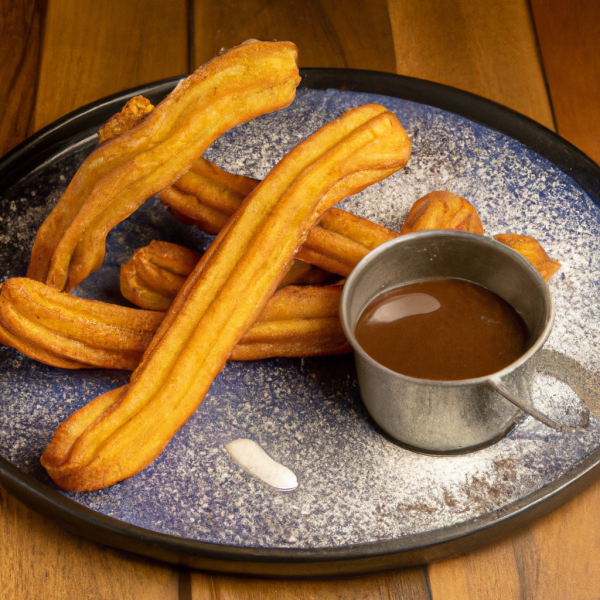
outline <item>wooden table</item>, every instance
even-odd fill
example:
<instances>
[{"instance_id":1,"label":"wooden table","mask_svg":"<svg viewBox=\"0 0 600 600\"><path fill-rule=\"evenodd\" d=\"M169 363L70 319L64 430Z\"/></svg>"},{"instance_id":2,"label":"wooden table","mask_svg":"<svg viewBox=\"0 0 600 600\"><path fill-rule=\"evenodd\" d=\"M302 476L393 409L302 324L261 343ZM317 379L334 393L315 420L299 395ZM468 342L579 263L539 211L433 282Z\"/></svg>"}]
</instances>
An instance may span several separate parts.
<instances>
[{"instance_id":1,"label":"wooden table","mask_svg":"<svg viewBox=\"0 0 600 600\"><path fill-rule=\"evenodd\" d=\"M126 88L186 73L219 52L248 38L293 40L300 48L300 66L364 68L392 72L433 80L471 91L511 107L555 130L600 163L600 1L578 0L568 4L558 0L438 0L218 0L3 0L0 4L0 108L0 156L40 128L81 105ZM0 488L0 597L17 600L35 598L203 599L384 598L449 600L564 599L600 599L600 486L599 482L554 513L501 541L460 557L424 567L355 579L307 582L283 582L192 573L97 545L69 534L21 505Z\"/></svg>"}]
</instances>

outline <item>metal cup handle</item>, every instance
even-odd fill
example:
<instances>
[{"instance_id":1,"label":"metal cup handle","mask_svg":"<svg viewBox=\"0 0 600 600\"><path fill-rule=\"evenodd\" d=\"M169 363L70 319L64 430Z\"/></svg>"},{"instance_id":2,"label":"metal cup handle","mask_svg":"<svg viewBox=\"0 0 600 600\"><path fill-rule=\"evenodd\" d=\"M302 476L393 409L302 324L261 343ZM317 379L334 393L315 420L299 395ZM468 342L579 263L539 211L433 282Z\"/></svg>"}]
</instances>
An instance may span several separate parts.
<instances>
[{"instance_id":1,"label":"metal cup handle","mask_svg":"<svg viewBox=\"0 0 600 600\"><path fill-rule=\"evenodd\" d=\"M499 377L491 377L488 381L488 385L517 407L547 426L560 431L577 431L586 427L589 423L590 411L596 414L600 413L600 382L597 376L586 369L576 361L560 353L550 350L542 349L535 356L533 360L533 366L536 371L545 373L568 385L584 402L585 408L585 415L582 422L577 426L570 426L558 422L524 402L509 391Z\"/></svg>"}]
</instances>

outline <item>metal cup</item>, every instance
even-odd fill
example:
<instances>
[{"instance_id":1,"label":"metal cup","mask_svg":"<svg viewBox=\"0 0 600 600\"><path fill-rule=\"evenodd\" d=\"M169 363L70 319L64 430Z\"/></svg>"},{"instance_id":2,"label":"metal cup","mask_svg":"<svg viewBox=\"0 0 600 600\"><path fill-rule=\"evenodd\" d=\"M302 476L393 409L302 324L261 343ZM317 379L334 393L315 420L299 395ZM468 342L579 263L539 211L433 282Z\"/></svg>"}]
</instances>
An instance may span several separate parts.
<instances>
[{"instance_id":1,"label":"metal cup","mask_svg":"<svg viewBox=\"0 0 600 600\"><path fill-rule=\"evenodd\" d=\"M345 335L354 349L361 396L371 416L384 431L404 445L419 451L436 454L456 454L468 452L490 445L504 436L515 424L524 411L551 427L559 429L576 429L557 423L531 406L531 382L534 369L532 359L546 341L552 328L554 315L552 300L548 287L535 268L521 255L491 238L464 232L435 230L414 233L391 240L370 253L359 263L345 284L340 306L340 316ZM363 351L355 337L355 327L362 312L375 297L392 288L425 280L457 278L481 285L509 302L523 318L530 333L526 351L518 360L496 373L473 379L446 381L426 380L403 375L384 367Z\"/></svg>"}]
</instances>

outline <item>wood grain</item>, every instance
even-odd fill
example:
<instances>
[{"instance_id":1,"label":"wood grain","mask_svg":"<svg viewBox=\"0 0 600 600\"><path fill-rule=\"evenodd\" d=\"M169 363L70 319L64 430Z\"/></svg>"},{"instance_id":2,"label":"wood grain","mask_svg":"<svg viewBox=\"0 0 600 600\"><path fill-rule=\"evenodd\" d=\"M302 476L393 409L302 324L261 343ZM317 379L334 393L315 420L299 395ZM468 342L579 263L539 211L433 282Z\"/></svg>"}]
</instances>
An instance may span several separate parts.
<instances>
[{"instance_id":1,"label":"wood grain","mask_svg":"<svg viewBox=\"0 0 600 600\"><path fill-rule=\"evenodd\" d=\"M34 124L37 130L72 110L107 95L138 85L186 73L188 61L186 0L102 0L51 0L47 10Z\"/></svg>"},{"instance_id":2,"label":"wood grain","mask_svg":"<svg viewBox=\"0 0 600 600\"><path fill-rule=\"evenodd\" d=\"M249 38L286 40L294 42L299 47L299 66L304 67L335 67L368 69L395 72L395 56L391 29L385 0L344 0L287 0L281 3L274 0L195 0L194 6L195 20L195 59L197 66L210 59L222 48L229 48Z\"/></svg>"},{"instance_id":3,"label":"wood grain","mask_svg":"<svg viewBox=\"0 0 600 600\"><path fill-rule=\"evenodd\" d=\"M424 569L408 569L402 571L352 579L309 581L268 580L215 576L196 573L191 574L191 594L189 598L180 597L180 600L367 600L428 600L428 596Z\"/></svg>"},{"instance_id":4,"label":"wood grain","mask_svg":"<svg viewBox=\"0 0 600 600\"><path fill-rule=\"evenodd\" d=\"M121 600L178 600L178 575L175 569L102 546L82 539L67 533L46 519L34 513L19 503L0 487L0 597L12 600L30 600L34 598L59 599L70 598L74 599Z\"/></svg>"},{"instance_id":5,"label":"wood grain","mask_svg":"<svg viewBox=\"0 0 600 600\"><path fill-rule=\"evenodd\" d=\"M548 84L551 96L559 133L600 164L600 3L596 0L576 0L569 2L554 0L530 0Z\"/></svg>"},{"instance_id":6,"label":"wood grain","mask_svg":"<svg viewBox=\"0 0 600 600\"><path fill-rule=\"evenodd\" d=\"M556 511L506 539L458 558L428 566L433 600L512 600L518 598L529 600L567 599L572 600L588 600L600 598L600 512L600 482L590 488Z\"/></svg>"},{"instance_id":7,"label":"wood grain","mask_svg":"<svg viewBox=\"0 0 600 600\"><path fill-rule=\"evenodd\" d=\"M0 156L2 156L29 135L32 125L41 37L41 26L44 9L44 2L32 0L24 0L20 2L0 2L0 57L2 57L2 65L0 69L0 89L4 91L0 97Z\"/></svg>"},{"instance_id":8,"label":"wood grain","mask_svg":"<svg viewBox=\"0 0 600 600\"><path fill-rule=\"evenodd\" d=\"M395 47L398 73L430 80L460 88L499 102L538 121L548 127L553 129L553 118L546 90L542 67L538 55L534 30L526 0L422 0L418 1L388 0Z\"/></svg>"}]
</instances>

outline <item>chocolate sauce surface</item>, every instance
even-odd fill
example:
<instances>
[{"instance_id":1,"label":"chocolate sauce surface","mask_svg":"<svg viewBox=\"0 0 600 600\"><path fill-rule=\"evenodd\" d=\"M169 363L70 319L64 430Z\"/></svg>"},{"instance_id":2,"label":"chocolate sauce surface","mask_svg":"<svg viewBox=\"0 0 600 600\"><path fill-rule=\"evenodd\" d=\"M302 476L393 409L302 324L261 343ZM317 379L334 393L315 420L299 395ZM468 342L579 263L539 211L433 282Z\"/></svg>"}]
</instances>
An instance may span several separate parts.
<instances>
[{"instance_id":1,"label":"chocolate sauce surface","mask_svg":"<svg viewBox=\"0 0 600 600\"><path fill-rule=\"evenodd\" d=\"M476 378L497 372L518 359L526 349L528 330L522 318L512 306L498 295L475 283L458 279L439 279L405 285L384 292L369 303L359 318L355 331L356 339L365 352L382 365L399 373L412 377L433 380L456 380Z\"/></svg>"}]
</instances>

